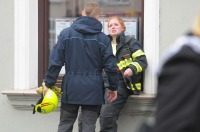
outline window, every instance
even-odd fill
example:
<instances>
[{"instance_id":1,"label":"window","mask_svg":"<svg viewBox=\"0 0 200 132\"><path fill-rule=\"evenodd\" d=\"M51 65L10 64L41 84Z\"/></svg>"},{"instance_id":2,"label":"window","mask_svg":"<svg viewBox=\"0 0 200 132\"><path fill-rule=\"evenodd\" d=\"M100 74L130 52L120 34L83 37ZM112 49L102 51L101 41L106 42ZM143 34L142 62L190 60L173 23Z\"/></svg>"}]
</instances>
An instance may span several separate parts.
<instances>
[{"instance_id":1,"label":"window","mask_svg":"<svg viewBox=\"0 0 200 132\"><path fill-rule=\"evenodd\" d=\"M39 31L39 39L40 43L44 43L43 44L39 51L39 56L43 56L39 60L39 83L40 85L42 81L48 65L48 57L51 52L52 48L56 42L57 40L57 36L63 28L70 26L73 21L74 20L78 17L81 16L81 12L84 7L85 3L90 1L82 0L73 0L75 1L67 0L48 0L50 1L45 0L45 1L40 2L40 7L46 7L44 8L39 8L39 10L45 12L39 15L40 20L38 21L40 22L39 26L39 30L44 30L46 31L42 32ZM99 20L102 22L104 28L103 30L106 34L107 32L107 25L106 20L110 16L117 15L123 17L126 22L126 26L131 28L127 28L127 34L132 35L136 38L142 42L143 22L143 0L108 0L110 1L104 0L100 0L99 3L101 7L101 16ZM58 84L60 84L62 76L64 72L64 70L62 69L58 80ZM48 26L48 35L47 32L47 24ZM44 64L41 64L43 60ZM40 28L44 27L44 29Z\"/></svg>"},{"instance_id":2,"label":"window","mask_svg":"<svg viewBox=\"0 0 200 132\"><path fill-rule=\"evenodd\" d=\"M159 40L158 35L158 26L159 26L158 22L159 18L158 14L159 6L159 0L154 1L154 0L100 0L98 1L101 6L102 10L101 19L105 19L110 16L114 15L118 15L122 17L131 19L132 18L137 18L138 23L137 28L137 34L136 38L143 44L143 36L144 38L144 44L147 43L144 47L147 57L156 59L152 60L148 60L149 65L148 69L151 69L145 73L145 82L148 87L147 89L148 93L155 93L155 79L154 70L152 70L151 66L155 66L158 62L158 54L159 56L158 44ZM38 85L40 85L45 75L47 69L48 63L48 58L52 48L56 41L56 19L62 19L66 20L67 19L72 20L79 16L81 11L83 7L86 2L90 2L90 0L72 0L74 1L68 0L46 0L42 1L38 1L39 9L39 29L38 27L39 33L39 46L38 57L39 55L38 64L39 64L38 69ZM145 32L143 32L143 25L145 26L146 25ZM145 12L143 11L145 6ZM144 14L147 16L144 18ZM146 21L144 25L144 20ZM60 80L61 78L57 79ZM60 81L57 82L60 83Z\"/></svg>"}]
</instances>

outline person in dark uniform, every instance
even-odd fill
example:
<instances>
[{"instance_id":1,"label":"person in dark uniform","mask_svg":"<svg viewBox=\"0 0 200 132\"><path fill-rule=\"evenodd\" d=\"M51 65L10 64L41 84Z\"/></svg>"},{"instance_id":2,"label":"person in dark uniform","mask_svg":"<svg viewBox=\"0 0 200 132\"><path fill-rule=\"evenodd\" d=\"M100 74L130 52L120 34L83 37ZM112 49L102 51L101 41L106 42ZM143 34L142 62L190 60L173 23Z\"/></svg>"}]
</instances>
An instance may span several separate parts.
<instances>
[{"instance_id":1,"label":"person in dark uniform","mask_svg":"<svg viewBox=\"0 0 200 132\"><path fill-rule=\"evenodd\" d=\"M125 25L123 21L120 17L116 16L114 16L109 18L108 23L108 27L109 35L112 39L112 45L113 53L115 56L117 60L117 64L119 69L118 73L119 79L119 84L117 92L117 99L110 103L106 97L106 104L102 106L100 116L100 132L117 132L117 121L119 117L120 112L125 104L127 99L129 95L137 94L138 95L140 93L141 89L141 84L143 71L147 68L147 62L146 57L139 42L135 39L131 37L125 35L124 33L126 29ZM109 81L106 81L106 76L105 78L105 87L109 87Z\"/></svg>"},{"instance_id":2,"label":"person in dark uniform","mask_svg":"<svg viewBox=\"0 0 200 132\"><path fill-rule=\"evenodd\" d=\"M111 82L107 96L110 102L116 99L117 95L118 80L116 60L112 52L111 41L109 37L102 32L102 26L101 22L97 20L100 14L100 6L96 3L87 3L82 13L82 17L80 17L73 22L72 26L63 30L58 37L58 42L54 47L49 61L50 63L45 79L44 89L44 93L56 83L56 80L63 65L65 65L65 73L62 84L61 89L63 93L61 99L61 105L60 122L58 128L58 132L72 132L74 123L76 120L78 115L79 107L81 108L79 119L81 121L79 124L79 132L95 132L95 126L99 113L101 106L104 102L104 90L103 85L102 70L104 70L108 76L110 82Z\"/></svg>"},{"instance_id":3,"label":"person in dark uniform","mask_svg":"<svg viewBox=\"0 0 200 132\"><path fill-rule=\"evenodd\" d=\"M195 22L193 30L189 33L178 38L175 42L173 46L168 51L164 57L161 64L158 74L158 82L157 101L157 105L155 125L153 128L153 132L200 132L200 13Z\"/></svg>"}]
</instances>

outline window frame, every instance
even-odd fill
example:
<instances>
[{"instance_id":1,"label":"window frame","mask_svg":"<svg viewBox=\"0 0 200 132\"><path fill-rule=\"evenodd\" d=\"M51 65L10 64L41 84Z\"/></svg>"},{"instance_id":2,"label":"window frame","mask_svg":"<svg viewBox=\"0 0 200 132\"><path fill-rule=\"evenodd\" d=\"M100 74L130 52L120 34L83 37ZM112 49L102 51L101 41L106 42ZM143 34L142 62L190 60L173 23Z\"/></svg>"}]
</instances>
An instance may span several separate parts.
<instances>
[{"instance_id":1,"label":"window frame","mask_svg":"<svg viewBox=\"0 0 200 132\"><path fill-rule=\"evenodd\" d=\"M31 0L29 1L25 0L21 0L19 1L14 1L14 85L14 89L17 90L29 89L37 86L38 82L38 30L38 0Z\"/></svg>"},{"instance_id":2,"label":"window frame","mask_svg":"<svg viewBox=\"0 0 200 132\"><path fill-rule=\"evenodd\" d=\"M48 45L49 29L49 20L48 22L49 16L49 0L38 0L38 57L39 55L38 62L38 85L39 87L42 83L46 72L48 68L49 49Z\"/></svg>"}]
</instances>

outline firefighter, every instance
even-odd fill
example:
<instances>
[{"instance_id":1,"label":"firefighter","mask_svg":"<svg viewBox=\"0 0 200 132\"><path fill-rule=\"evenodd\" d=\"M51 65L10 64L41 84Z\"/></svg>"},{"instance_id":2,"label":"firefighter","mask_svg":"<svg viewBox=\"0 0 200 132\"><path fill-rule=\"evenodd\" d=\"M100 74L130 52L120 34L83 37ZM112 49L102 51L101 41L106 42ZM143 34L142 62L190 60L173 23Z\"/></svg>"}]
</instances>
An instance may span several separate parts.
<instances>
[{"instance_id":1,"label":"firefighter","mask_svg":"<svg viewBox=\"0 0 200 132\"><path fill-rule=\"evenodd\" d=\"M140 92L141 88L142 73L147 67L147 62L146 57L138 41L131 37L125 36L124 32L125 32L126 28L124 23L122 19L119 17L115 16L108 19L108 26L109 36L111 37L112 41L112 45L113 53L115 56L117 60L118 72L119 79L118 92L117 99L114 101L110 103L106 100L106 104L102 106L100 116L100 132L117 132L117 121L121 110L125 104L127 99L129 95L137 94L137 96ZM105 87L109 87L109 81L105 79ZM104 76L106 76L105 73Z\"/></svg>"}]
</instances>

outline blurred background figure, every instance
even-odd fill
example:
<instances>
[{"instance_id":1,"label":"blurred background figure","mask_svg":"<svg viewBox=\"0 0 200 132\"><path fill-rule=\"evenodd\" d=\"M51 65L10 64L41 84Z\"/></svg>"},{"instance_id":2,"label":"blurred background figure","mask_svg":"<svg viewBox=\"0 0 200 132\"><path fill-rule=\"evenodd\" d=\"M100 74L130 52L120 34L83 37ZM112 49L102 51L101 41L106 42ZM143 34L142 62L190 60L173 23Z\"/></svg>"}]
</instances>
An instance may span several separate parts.
<instances>
[{"instance_id":1,"label":"blurred background figure","mask_svg":"<svg viewBox=\"0 0 200 132\"><path fill-rule=\"evenodd\" d=\"M158 73L158 78L157 107L156 118L155 125L152 132L200 132L200 72L200 13L196 18L194 22L193 29L187 34L180 37L176 40L174 44L164 57L162 61L161 66Z\"/></svg>"}]
</instances>

